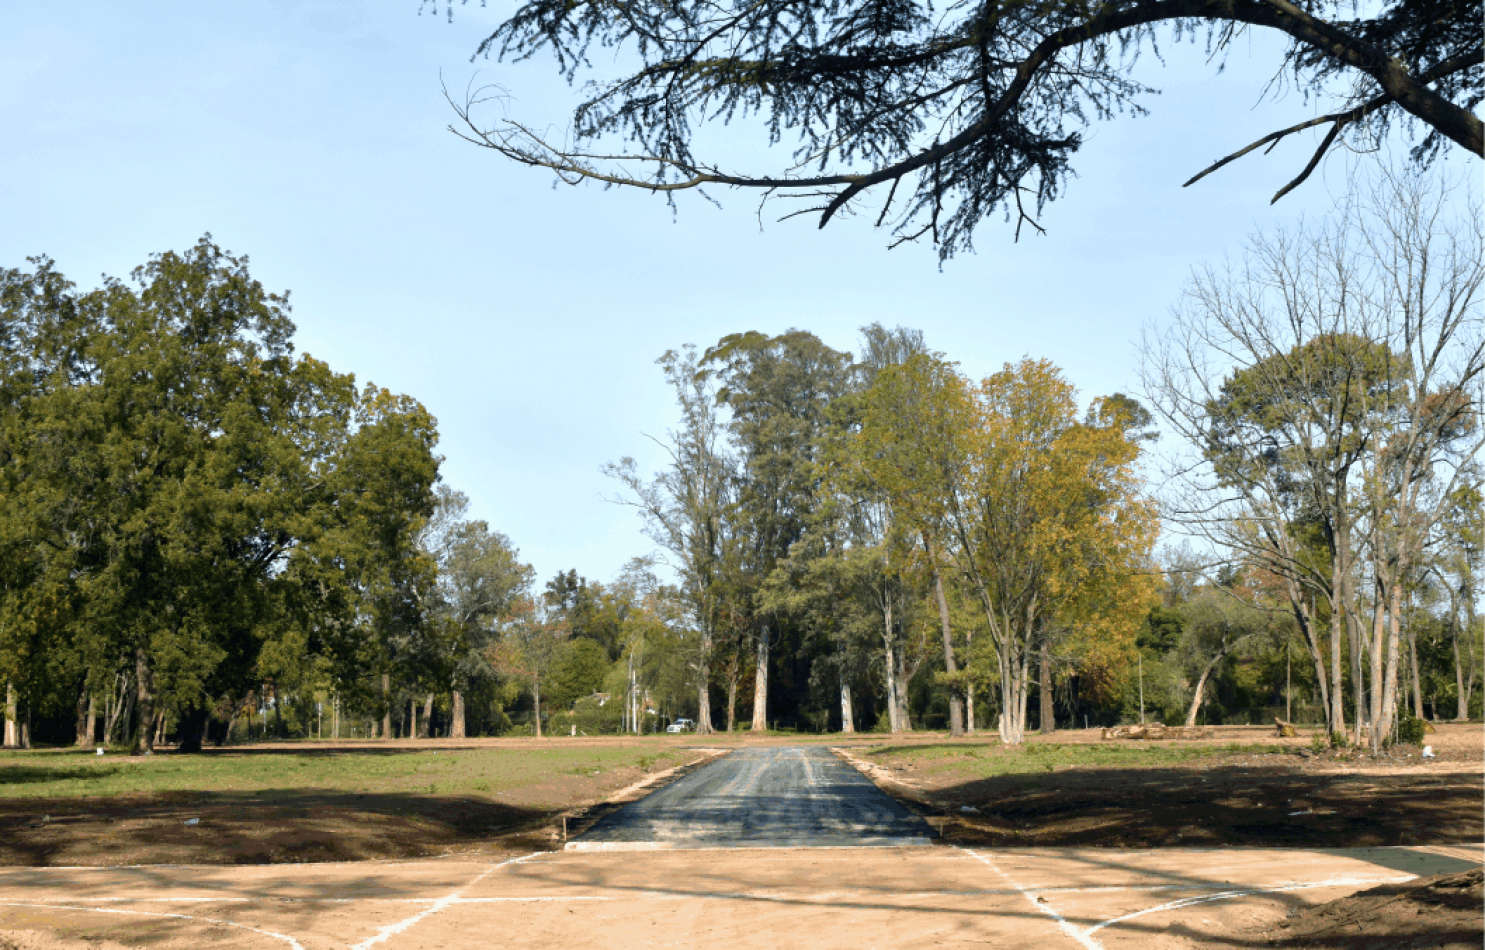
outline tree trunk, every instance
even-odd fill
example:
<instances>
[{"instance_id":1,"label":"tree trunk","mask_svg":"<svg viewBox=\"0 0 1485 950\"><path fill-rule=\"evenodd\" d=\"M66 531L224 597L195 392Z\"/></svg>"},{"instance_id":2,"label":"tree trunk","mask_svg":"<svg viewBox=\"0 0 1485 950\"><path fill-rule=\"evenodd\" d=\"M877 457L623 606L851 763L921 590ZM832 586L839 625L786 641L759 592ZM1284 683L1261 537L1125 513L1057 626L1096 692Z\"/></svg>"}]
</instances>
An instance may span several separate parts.
<instances>
[{"instance_id":1,"label":"tree trunk","mask_svg":"<svg viewBox=\"0 0 1485 950\"><path fill-rule=\"evenodd\" d=\"M949 693L949 723L951 736L958 737L964 735L962 689L955 680L957 665L955 660L949 611L941 573L935 565L934 570L934 586L940 621L946 671L950 678ZM933 554L929 548L930 559Z\"/></svg>"},{"instance_id":2,"label":"tree trunk","mask_svg":"<svg viewBox=\"0 0 1485 950\"><path fill-rule=\"evenodd\" d=\"M1225 656L1229 648L1225 646L1206 665L1200 675L1194 690L1193 699L1185 721L1186 727L1194 727L1201 706L1204 698L1204 689L1210 675Z\"/></svg>"},{"instance_id":3,"label":"tree trunk","mask_svg":"<svg viewBox=\"0 0 1485 950\"><path fill-rule=\"evenodd\" d=\"M712 653L714 642L714 630L707 621L702 624L702 638L701 649L696 668L698 679L697 687L698 695L698 709L696 725L696 734L701 735L713 734L714 730L710 700L710 680Z\"/></svg>"},{"instance_id":4,"label":"tree trunk","mask_svg":"<svg viewBox=\"0 0 1485 950\"><path fill-rule=\"evenodd\" d=\"M1401 618L1401 590L1402 572L1399 568L1390 580L1387 599L1388 616L1385 651L1374 648L1374 654L1383 651L1381 697L1373 701L1372 746L1374 752L1379 752L1391 737L1394 712L1397 708L1399 696L1398 669L1402 647ZM1376 675L1375 669L1373 675L1375 681Z\"/></svg>"},{"instance_id":5,"label":"tree trunk","mask_svg":"<svg viewBox=\"0 0 1485 950\"><path fill-rule=\"evenodd\" d=\"M19 700L13 683L7 682L6 689L6 698L4 736L3 747L9 749L21 748L21 741L19 723Z\"/></svg>"},{"instance_id":6,"label":"tree trunk","mask_svg":"<svg viewBox=\"0 0 1485 950\"><path fill-rule=\"evenodd\" d=\"M1024 741L1028 717L1030 677L1030 650L1022 650L1017 672L1018 703L1016 711L1017 715L1014 725L1014 740L1018 745Z\"/></svg>"},{"instance_id":7,"label":"tree trunk","mask_svg":"<svg viewBox=\"0 0 1485 950\"><path fill-rule=\"evenodd\" d=\"M908 671L903 653L903 645L899 642L894 642L894 648L896 655L896 664L898 673L896 683L897 718L902 731L911 732L913 728L908 693L908 689L912 676L916 671L916 666L913 671Z\"/></svg>"},{"instance_id":8,"label":"tree trunk","mask_svg":"<svg viewBox=\"0 0 1485 950\"><path fill-rule=\"evenodd\" d=\"M1359 619L1349 627L1355 631L1350 643L1352 649L1351 662L1354 713L1353 736L1356 745L1361 742L1363 729L1367 727L1370 717L1368 684L1364 677L1363 657L1369 658L1368 664L1374 676L1371 686L1376 687L1375 673L1380 669L1380 655L1372 655L1373 644L1379 651L1383 640L1382 633L1385 623L1382 591L1378 588L1375 594L1375 606L1369 639Z\"/></svg>"},{"instance_id":9,"label":"tree trunk","mask_svg":"<svg viewBox=\"0 0 1485 950\"><path fill-rule=\"evenodd\" d=\"M94 742L96 736L98 717L96 695L89 695L83 736L84 740L83 744L89 746Z\"/></svg>"},{"instance_id":10,"label":"tree trunk","mask_svg":"<svg viewBox=\"0 0 1485 950\"><path fill-rule=\"evenodd\" d=\"M541 713L539 683L539 676L533 680L533 697L534 715L535 735L538 739L542 737Z\"/></svg>"},{"instance_id":11,"label":"tree trunk","mask_svg":"<svg viewBox=\"0 0 1485 950\"><path fill-rule=\"evenodd\" d=\"M1329 688L1330 707L1327 712L1328 728L1331 734L1344 734L1346 728L1343 688L1342 647L1343 639L1350 642L1353 671L1359 670L1359 654L1356 647L1358 629L1355 623L1348 623L1354 612L1355 593L1351 575L1349 521L1344 515L1345 495L1345 484L1342 480L1336 487L1337 509L1343 513L1336 519L1331 588L1331 664ZM1359 697L1360 679L1353 679L1353 688ZM1359 730L1359 702L1357 707Z\"/></svg>"},{"instance_id":12,"label":"tree trunk","mask_svg":"<svg viewBox=\"0 0 1485 950\"><path fill-rule=\"evenodd\" d=\"M737 688L741 673L741 663L734 663L728 676L726 730L729 734L734 731L735 719L735 709Z\"/></svg>"},{"instance_id":13,"label":"tree trunk","mask_svg":"<svg viewBox=\"0 0 1485 950\"><path fill-rule=\"evenodd\" d=\"M1313 600L1307 604L1298 587L1291 579L1286 583L1289 593L1292 612L1304 638L1305 645L1315 671L1316 683L1321 707L1326 720L1327 734L1344 730L1343 725L1338 729L1333 718L1337 710L1330 701L1331 692L1326 670L1326 662L1323 652L1321 638L1314 629L1313 620L1314 615Z\"/></svg>"},{"instance_id":14,"label":"tree trunk","mask_svg":"<svg viewBox=\"0 0 1485 950\"><path fill-rule=\"evenodd\" d=\"M275 678L270 684L274 710L274 738L283 739L287 736L283 723L282 710L283 703L282 698L277 689L277 682Z\"/></svg>"},{"instance_id":15,"label":"tree trunk","mask_svg":"<svg viewBox=\"0 0 1485 950\"><path fill-rule=\"evenodd\" d=\"M1464 586L1467 624L1466 629L1468 648L1468 674L1465 678L1461 719L1467 719L1474 685L1477 665L1475 647L1477 640L1475 602L1475 588L1472 569L1466 564L1464 575ZM1459 643L1456 635L1456 648Z\"/></svg>"},{"instance_id":16,"label":"tree trunk","mask_svg":"<svg viewBox=\"0 0 1485 950\"><path fill-rule=\"evenodd\" d=\"M890 732L897 733L903 731L899 720L898 681L895 645L895 639L893 635L893 614L891 597L886 602L883 613L884 617L883 639L885 660L886 698Z\"/></svg>"},{"instance_id":17,"label":"tree trunk","mask_svg":"<svg viewBox=\"0 0 1485 950\"><path fill-rule=\"evenodd\" d=\"M87 747L91 740L89 716L92 705L92 698L88 690L87 678L84 676L79 692L76 706L74 746L80 748Z\"/></svg>"},{"instance_id":18,"label":"tree trunk","mask_svg":"<svg viewBox=\"0 0 1485 950\"><path fill-rule=\"evenodd\" d=\"M463 693L457 689L451 689L451 714L449 734L449 738L460 739L466 738L466 714Z\"/></svg>"},{"instance_id":19,"label":"tree trunk","mask_svg":"<svg viewBox=\"0 0 1485 950\"><path fill-rule=\"evenodd\" d=\"M135 742L132 755L148 755L153 753L154 740L155 702L153 687L153 677L144 648L142 646L135 649L135 675L137 696Z\"/></svg>"},{"instance_id":20,"label":"tree trunk","mask_svg":"<svg viewBox=\"0 0 1485 950\"><path fill-rule=\"evenodd\" d=\"M842 720L842 734L855 734L855 729L850 684L843 672L840 678L840 693Z\"/></svg>"},{"instance_id":21,"label":"tree trunk","mask_svg":"<svg viewBox=\"0 0 1485 950\"><path fill-rule=\"evenodd\" d=\"M714 731L711 718L708 664L700 663L698 690L698 709L696 733L699 735L710 734Z\"/></svg>"},{"instance_id":22,"label":"tree trunk","mask_svg":"<svg viewBox=\"0 0 1485 950\"><path fill-rule=\"evenodd\" d=\"M1055 720L1053 703L1050 646L1047 638L1043 638L1040 652L1039 675L1039 733L1045 735L1055 732Z\"/></svg>"},{"instance_id":23,"label":"tree trunk","mask_svg":"<svg viewBox=\"0 0 1485 950\"><path fill-rule=\"evenodd\" d=\"M1411 687L1415 717L1421 719L1425 718L1421 690L1421 681L1418 666L1416 639L1416 633L1410 617L1410 621L1407 626L1406 635L1409 657L1409 664Z\"/></svg>"},{"instance_id":24,"label":"tree trunk","mask_svg":"<svg viewBox=\"0 0 1485 950\"><path fill-rule=\"evenodd\" d=\"M757 653L755 669L755 686L751 730L757 732L767 731L767 717L769 676L769 624L763 623L757 641Z\"/></svg>"},{"instance_id":25,"label":"tree trunk","mask_svg":"<svg viewBox=\"0 0 1485 950\"><path fill-rule=\"evenodd\" d=\"M381 736L383 740L390 739L392 735L392 714L390 690L390 674L383 672L381 680L382 703L384 712L381 724Z\"/></svg>"},{"instance_id":26,"label":"tree trunk","mask_svg":"<svg viewBox=\"0 0 1485 950\"><path fill-rule=\"evenodd\" d=\"M130 694L128 674L124 673L118 677L122 680L117 697L110 694L110 706L102 740L104 744L109 744L114 740L115 730L118 726L121 718L127 719L123 715L127 708Z\"/></svg>"},{"instance_id":27,"label":"tree trunk","mask_svg":"<svg viewBox=\"0 0 1485 950\"><path fill-rule=\"evenodd\" d=\"M1456 720L1463 721L1468 719L1468 699L1465 690L1463 667L1459 642L1460 634L1459 626L1457 622L1452 623L1452 642L1456 683Z\"/></svg>"},{"instance_id":28,"label":"tree trunk","mask_svg":"<svg viewBox=\"0 0 1485 950\"><path fill-rule=\"evenodd\" d=\"M411 740L419 737L418 724L418 712L415 698L409 697L408 704L409 718L405 738Z\"/></svg>"},{"instance_id":29,"label":"tree trunk","mask_svg":"<svg viewBox=\"0 0 1485 950\"><path fill-rule=\"evenodd\" d=\"M210 718L208 711L204 708L192 707L181 714L179 725L180 733L180 742L177 750L182 753L198 753L202 751L203 742L209 726Z\"/></svg>"},{"instance_id":30,"label":"tree trunk","mask_svg":"<svg viewBox=\"0 0 1485 950\"><path fill-rule=\"evenodd\" d=\"M426 695L423 710L421 731L419 735L424 738L431 738L431 725L434 700L434 696L431 692Z\"/></svg>"}]
</instances>

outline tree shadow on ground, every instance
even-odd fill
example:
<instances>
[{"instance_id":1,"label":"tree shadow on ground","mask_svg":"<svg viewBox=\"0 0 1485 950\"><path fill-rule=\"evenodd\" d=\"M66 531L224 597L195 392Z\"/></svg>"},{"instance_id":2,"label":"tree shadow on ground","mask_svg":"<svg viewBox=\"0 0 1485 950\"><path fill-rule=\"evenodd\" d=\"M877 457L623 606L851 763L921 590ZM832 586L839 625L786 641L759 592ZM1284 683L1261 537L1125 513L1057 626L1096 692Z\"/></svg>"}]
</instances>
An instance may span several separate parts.
<instances>
[{"instance_id":1,"label":"tree shadow on ground","mask_svg":"<svg viewBox=\"0 0 1485 950\"><path fill-rule=\"evenodd\" d=\"M937 817L946 838L958 843L1000 846L1161 847L1165 846L1336 847L1479 843L1485 835L1481 776L1472 772L1376 775L1267 766L1205 765L1132 768L1064 768L1053 772L1004 775L949 784L921 794L889 788L925 815Z\"/></svg>"},{"instance_id":2,"label":"tree shadow on ground","mask_svg":"<svg viewBox=\"0 0 1485 950\"><path fill-rule=\"evenodd\" d=\"M252 793L199 791L101 798L0 801L0 866L113 865L145 863L212 864L254 864L340 861L436 855L467 848L540 849L553 847L549 825L557 810L509 805L481 797L402 793L362 793L327 790L270 790Z\"/></svg>"}]
</instances>

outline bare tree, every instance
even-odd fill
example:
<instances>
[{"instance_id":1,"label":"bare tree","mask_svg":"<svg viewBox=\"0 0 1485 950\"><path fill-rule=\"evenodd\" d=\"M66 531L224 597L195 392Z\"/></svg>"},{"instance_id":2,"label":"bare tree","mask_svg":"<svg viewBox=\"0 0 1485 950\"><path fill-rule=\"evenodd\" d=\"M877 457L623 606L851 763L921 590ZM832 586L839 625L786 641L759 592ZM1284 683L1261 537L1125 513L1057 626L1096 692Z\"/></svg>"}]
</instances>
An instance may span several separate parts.
<instances>
[{"instance_id":1,"label":"bare tree","mask_svg":"<svg viewBox=\"0 0 1485 950\"><path fill-rule=\"evenodd\" d=\"M658 360L676 394L681 411L681 426L668 433L668 441L654 440L670 457L670 467L650 480L640 474L633 457L606 466L604 472L624 484L631 496L614 500L637 509L644 520L648 536L658 544L678 576L699 638L694 663L698 696L697 733L712 733L710 686L712 661L722 604L725 564L732 538L729 520L735 477L735 462L721 449L726 431L719 416L715 380L701 368L694 347L686 347L683 352L669 351Z\"/></svg>"},{"instance_id":2,"label":"bare tree","mask_svg":"<svg viewBox=\"0 0 1485 950\"><path fill-rule=\"evenodd\" d=\"M1331 732L1345 731L1342 655L1351 654L1354 689L1371 673L1370 702L1355 693L1358 737L1367 718L1374 744L1385 740L1395 695L1403 579L1480 447L1479 388L1485 365L1478 294L1482 275L1481 221L1472 199L1459 216L1451 189L1419 179L1403 180L1383 173L1326 224L1252 238L1240 264L1197 271L1166 328L1146 330L1142 354L1145 391L1185 448L1170 458L1165 517L1185 532L1281 578L1315 668ZM1362 619L1362 580L1368 570L1377 589L1370 625ZM1329 657L1316 627L1317 599L1329 613Z\"/></svg>"}]
</instances>

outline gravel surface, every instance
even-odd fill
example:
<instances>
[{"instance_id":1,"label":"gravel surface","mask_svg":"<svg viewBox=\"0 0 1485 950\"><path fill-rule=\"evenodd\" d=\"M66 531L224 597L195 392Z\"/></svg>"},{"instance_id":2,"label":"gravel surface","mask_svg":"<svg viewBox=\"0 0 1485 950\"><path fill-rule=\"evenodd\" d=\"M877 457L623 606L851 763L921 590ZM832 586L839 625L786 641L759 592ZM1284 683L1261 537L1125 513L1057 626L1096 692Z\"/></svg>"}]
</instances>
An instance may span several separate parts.
<instances>
[{"instance_id":1,"label":"gravel surface","mask_svg":"<svg viewBox=\"0 0 1485 950\"><path fill-rule=\"evenodd\" d=\"M743 748L705 766L678 781L606 817L566 846L571 850L744 847L856 847L926 845L934 835L929 827L828 750L817 748Z\"/></svg>"}]
</instances>

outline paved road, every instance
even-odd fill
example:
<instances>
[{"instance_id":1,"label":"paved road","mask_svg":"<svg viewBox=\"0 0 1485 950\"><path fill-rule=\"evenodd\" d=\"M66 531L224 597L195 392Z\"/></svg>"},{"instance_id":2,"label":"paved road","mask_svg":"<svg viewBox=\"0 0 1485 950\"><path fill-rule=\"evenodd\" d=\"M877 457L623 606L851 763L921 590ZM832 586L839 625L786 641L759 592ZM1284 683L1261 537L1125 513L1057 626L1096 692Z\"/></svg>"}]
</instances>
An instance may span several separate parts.
<instances>
[{"instance_id":1,"label":"paved road","mask_svg":"<svg viewBox=\"0 0 1485 950\"><path fill-rule=\"evenodd\" d=\"M929 827L828 750L817 748L748 748L732 752L652 794L609 815L567 845L570 850L621 850L651 848L899 846L928 844L933 834Z\"/></svg>"}]
</instances>

